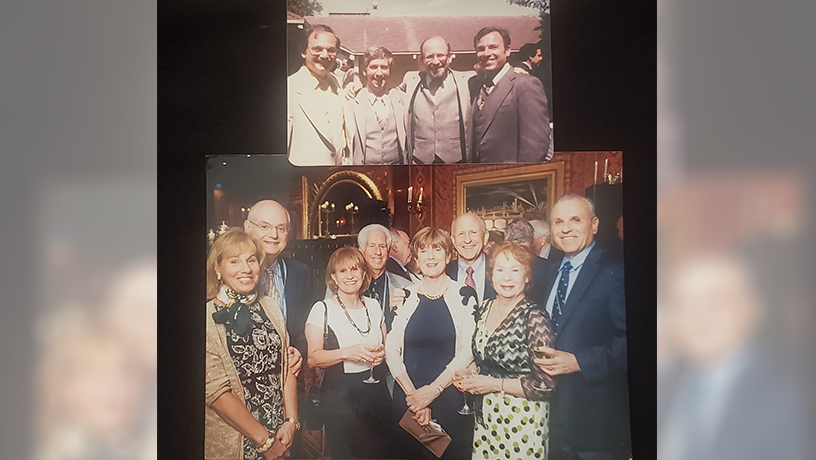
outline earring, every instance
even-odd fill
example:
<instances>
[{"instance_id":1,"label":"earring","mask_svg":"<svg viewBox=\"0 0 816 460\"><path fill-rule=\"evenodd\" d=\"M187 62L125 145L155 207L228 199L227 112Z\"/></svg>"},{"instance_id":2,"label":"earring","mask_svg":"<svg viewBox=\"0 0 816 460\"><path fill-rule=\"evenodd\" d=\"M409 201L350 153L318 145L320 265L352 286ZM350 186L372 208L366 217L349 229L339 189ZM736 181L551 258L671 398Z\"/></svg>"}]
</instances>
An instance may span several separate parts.
<instances>
[{"instance_id":1,"label":"earring","mask_svg":"<svg viewBox=\"0 0 816 460\"><path fill-rule=\"evenodd\" d=\"M216 272L216 277L218 281L221 281L222 278L220 273L218 272Z\"/></svg>"}]
</instances>

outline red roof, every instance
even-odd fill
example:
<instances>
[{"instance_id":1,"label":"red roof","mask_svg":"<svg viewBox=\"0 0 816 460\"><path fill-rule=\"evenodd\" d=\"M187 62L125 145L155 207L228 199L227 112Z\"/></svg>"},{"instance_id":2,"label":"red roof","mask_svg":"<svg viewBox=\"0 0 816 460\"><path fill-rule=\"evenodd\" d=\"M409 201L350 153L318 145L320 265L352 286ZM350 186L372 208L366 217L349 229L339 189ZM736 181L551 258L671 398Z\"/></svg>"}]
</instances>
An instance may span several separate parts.
<instances>
[{"instance_id":1,"label":"red roof","mask_svg":"<svg viewBox=\"0 0 816 460\"><path fill-rule=\"evenodd\" d=\"M439 35L446 39L454 52L473 52L473 37L482 27L493 26L504 28L509 31L511 39L511 49L516 50L525 43L537 43L540 38L540 31L536 29L540 23L538 16L469 16L447 17L384 17L357 15L335 15L322 17L309 16L304 18L309 24L324 24L332 28L340 39L342 47L356 53L363 53L371 46L383 46L395 53L415 53L419 51L419 45L423 40L432 36Z\"/></svg>"},{"instance_id":2,"label":"red roof","mask_svg":"<svg viewBox=\"0 0 816 460\"><path fill-rule=\"evenodd\" d=\"M303 17L292 12L288 11L287 12L287 21L289 22L290 21L301 22L305 19Z\"/></svg>"}]
</instances>

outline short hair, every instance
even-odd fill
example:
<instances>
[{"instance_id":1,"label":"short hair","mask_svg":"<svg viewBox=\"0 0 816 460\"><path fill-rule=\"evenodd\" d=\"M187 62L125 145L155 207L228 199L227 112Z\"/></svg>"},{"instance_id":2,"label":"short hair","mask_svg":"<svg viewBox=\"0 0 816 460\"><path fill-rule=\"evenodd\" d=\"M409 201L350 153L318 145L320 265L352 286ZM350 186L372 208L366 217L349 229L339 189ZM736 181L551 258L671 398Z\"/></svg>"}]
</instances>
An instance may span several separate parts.
<instances>
[{"instance_id":1,"label":"short hair","mask_svg":"<svg viewBox=\"0 0 816 460\"><path fill-rule=\"evenodd\" d=\"M534 257L530 250L519 243L514 241L509 241L505 241L497 244L493 247L487 260L487 270L486 272L487 278L492 285L492 274L496 259L500 255L505 253L513 256L524 268L528 281L525 287L525 293L528 293L533 284L534 272Z\"/></svg>"},{"instance_id":2,"label":"short hair","mask_svg":"<svg viewBox=\"0 0 816 460\"><path fill-rule=\"evenodd\" d=\"M301 51L303 53L307 52L308 46L308 39L315 33L324 32L332 34L336 40L336 46L339 51L340 47L340 40L332 29L332 28L326 25L322 24L314 24L309 26L306 30L304 35L305 39L302 44Z\"/></svg>"},{"instance_id":3,"label":"short hair","mask_svg":"<svg viewBox=\"0 0 816 460\"><path fill-rule=\"evenodd\" d=\"M517 218L509 223L506 228L506 240L518 242L518 243L532 245L534 237L534 230L531 224L526 220L522 218Z\"/></svg>"},{"instance_id":4,"label":"short hair","mask_svg":"<svg viewBox=\"0 0 816 460\"><path fill-rule=\"evenodd\" d=\"M447 258L452 258L454 254L454 246L450 235L444 230L438 228L428 227L424 227L415 234L411 241L410 247L414 257L416 260L421 249L438 247L444 250Z\"/></svg>"},{"instance_id":5,"label":"short hair","mask_svg":"<svg viewBox=\"0 0 816 460\"><path fill-rule=\"evenodd\" d=\"M423 48L426 42L432 39L433 39L437 38L442 40L446 43L447 47L447 54L450 55L451 53L451 47L450 42L449 42L440 36L432 36L425 39L421 42L419 47L420 57L424 59L424 53Z\"/></svg>"},{"instance_id":6,"label":"short hair","mask_svg":"<svg viewBox=\"0 0 816 460\"><path fill-rule=\"evenodd\" d=\"M338 290L338 286L331 276L338 270L344 268L359 268L362 274L363 278L360 292L367 290L370 284L372 277L367 264L360 249L349 246L345 246L336 250L330 257L327 266L325 278L326 285L331 292L336 294Z\"/></svg>"},{"instance_id":7,"label":"short hair","mask_svg":"<svg viewBox=\"0 0 816 460\"><path fill-rule=\"evenodd\" d=\"M451 226L451 235L455 235L455 225L457 221L461 218L465 216L472 216L476 218L481 224L481 228L483 233L489 233L485 221L481 217L476 214L472 212L468 212L458 216L453 219Z\"/></svg>"},{"instance_id":8,"label":"short hair","mask_svg":"<svg viewBox=\"0 0 816 460\"><path fill-rule=\"evenodd\" d=\"M553 206L553 208L560 203L564 201L575 200L580 200L584 202L589 207L590 213L590 217L592 218L596 217L595 206L593 201L587 197L573 193L568 193L559 198Z\"/></svg>"},{"instance_id":9,"label":"short hair","mask_svg":"<svg viewBox=\"0 0 816 460\"><path fill-rule=\"evenodd\" d=\"M372 60L381 59L388 59L389 66L393 66L393 54L386 48L382 46L372 46L365 52L364 57L364 62L363 69L367 68L367 67Z\"/></svg>"},{"instance_id":10,"label":"short hair","mask_svg":"<svg viewBox=\"0 0 816 460\"><path fill-rule=\"evenodd\" d=\"M238 227L234 227L229 229L223 234L217 237L212 244L207 260L207 299L211 300L217 297L222 283L217 276L216 267L221 264L225 254L233 252L239 254L246 249L254 253L259 262L262 266L266 254L262 244L256 239L251 236ZM257 289L261 283L258 283Z\"/></svg>"},{"instance_id":11,"label":"short hair","mask_svg":"<svg viewBox=\"0 0 816 460\"><path fill-rule=\"evenodd\" d=\"M537 238L542 236L546 236L549 239L551 235L550 225L547 221L539 219L531 220L529 222L532 226L534 230L534 237Z\"/></svg>"},{"instance_id":12,"label":"short hair","mask_svg":"<svg viewBox=\"0 0 816 460\"><path fill-rule=\"evenodd\" d=\"M520 49L518 54L521 61L525 61L535 56L537 52L540 48L539 46L533 43L525 43Z\"/></svg>"},{"instance_id":13,"label":"short hair","mask_svg":"<svg viewBox=\"0 0 816 460\"><path fill-rule=\"evenodd\" d=\"M392 238L392 242L400 238L401 238L400 232L402 232L408 235L408 233L401 229L396 227L394 227L390 229L390 233ZM410 234L409 236L409 241L410 239Z\"/></svg>"},{"instance_id":14,"label":"short hair","mask_svg":"<svg viewBox=\"0 0 816 460\"><path fill-rule=\"evenodd\" d=\"M476 48L477 44L482 37L491 33L495 32L499 33L502 38L505 48L510 47L511 39L508 31L505 29L492 26L487 26L478 31L474 38L473 43L474 48Z\"/></svg>"},{"instance_id":15,"label":"short hair","mask_svg":"<svg viewBox=\"0 0 816 460\"><path fill-rule=\"evenodd\" d=\"M380 224L369 224L361 229L358 234L357 242L360 249L364 249L368 241L369 236L370 232L379 231L386 235L386 240L388 248L390 249L392 242L392 238L390 230L384 226Z\"/></svg>"}]
</instances>

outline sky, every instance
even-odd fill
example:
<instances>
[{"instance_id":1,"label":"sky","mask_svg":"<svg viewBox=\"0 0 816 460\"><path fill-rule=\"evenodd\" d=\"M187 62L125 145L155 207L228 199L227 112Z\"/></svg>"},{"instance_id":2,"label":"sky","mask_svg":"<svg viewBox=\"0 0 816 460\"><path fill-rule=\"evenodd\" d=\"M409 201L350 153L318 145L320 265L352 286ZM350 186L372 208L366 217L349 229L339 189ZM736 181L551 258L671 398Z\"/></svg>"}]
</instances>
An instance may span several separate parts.
<instances>
[{"instance_id":1,"label":"sky","mask_svg":"<svg viewBox=\"0 0 816 460\"><path fill-rule=\"evenodd\" d=\"M466 15L471 16L538 15L538 11L533 8L527 8L509 4L506 0L421 0L410 2L403 0L320 0L324 8L320 15L325 16L331 13L343 12L344 13L369 11L372 15L389 16L453 16ZM373 11L372 2L378 2L378 9Z\"/></svg>"}]
</instances>

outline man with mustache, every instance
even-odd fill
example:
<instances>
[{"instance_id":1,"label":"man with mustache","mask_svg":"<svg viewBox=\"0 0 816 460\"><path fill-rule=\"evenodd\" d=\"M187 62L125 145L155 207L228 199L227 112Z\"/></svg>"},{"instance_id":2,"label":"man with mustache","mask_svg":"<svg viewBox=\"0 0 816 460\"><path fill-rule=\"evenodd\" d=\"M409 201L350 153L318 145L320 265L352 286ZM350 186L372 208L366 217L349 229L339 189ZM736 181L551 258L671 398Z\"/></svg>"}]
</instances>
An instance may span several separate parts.
<instances>
[{"instance_id":1,"label":"man with mustache","mask_svg":"<svg viewBox=\"0 0 816 460\"><path fill-rule=\"evenodd\" d=\"M473 41L481 74L470 78L469 83L471 102L471 127L468 131L468 150L470 162L479 163L541 163L549 161L552 156L550 149L550 129L546 95L542 84L536 77L513 71L507 60L511 53L509 32L495 27L485 27L476 34Z\"/></svg>"},{"instance_id":2,"label":"man with mustache","mask_svg":"<svg viewBox=\"0 0 816 460\"><path fill-rule=\"evenodd\" d=\"M420 45L420 56L424 70L407 72L398 88L405 93L405 99L408 112L407 119L407 129L409 160L410 164L454 163L467 161L466 143L467 115L470 104L467 80L476 74L472 71L463 72L451 70L449 66L454 56L449 45L442 37L436 36L424 40Z\"/></svg>"},{"instance_id":3,"label":"man with mustache","mask_svg":"<svg viewBox=\"0 0 816 460\"><path fill-rule=\"evenodd\" d=\"M336 65L336 58L341 43L329 26L315 24L306 33L307 41L301 54L305 64L294 74L288 78L287 154L291 163L298 166L317 165L337 165L349 162L348 156L346 123L344 114L345 103L339 95L340 86L332 71Z\"/></svg>"},{"instance_id":4,"label":"man with mustache","mask_svg":"<svg viewBox=\"0 0 816 460\"><path fill-rule=\"evenodd\" d=\"M367 84L350 104L352 117L350 124L353 135L352 151L353 155L352 164L405 164L405 116L406 112L402 101L403 93L397 90L388 90L388 80L393 62L393 54L385 47L373 46L365 52L363 66L363 74Z\"/></svg>"}]
</instances>

